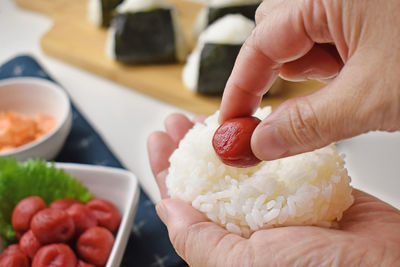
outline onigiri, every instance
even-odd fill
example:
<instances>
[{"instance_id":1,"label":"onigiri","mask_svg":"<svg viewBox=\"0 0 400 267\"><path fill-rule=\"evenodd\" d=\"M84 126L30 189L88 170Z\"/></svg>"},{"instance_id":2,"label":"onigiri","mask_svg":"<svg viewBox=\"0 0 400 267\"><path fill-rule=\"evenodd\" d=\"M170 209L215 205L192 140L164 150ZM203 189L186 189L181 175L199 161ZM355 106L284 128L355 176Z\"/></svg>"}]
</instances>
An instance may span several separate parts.
<instances>
[{"instance_id":1,"label":"onigiri","mask_svg":"<svg viewBox=\"0 0 400 267\"><path fill-rule=\"evenodd\" d=\"M313 225L329 227L334 226L337 221L341 219L343 212L353 204L351 181L344 164L344 156L339 154L334 144L314 151L272 161L263 161L258 165L247 168L237 168L225 165L219 159L212 146L212 140L214 133L218 127L218 111L215 114L207 118L204 123L196 123L180 142L179 146L170 157L169 173L166 179L166 186L171 197L190 203L193 207L202 212L212 221L224 227L229 231L247 237L255 231L275 227L299 225ZM259 110L253 115L261 119L268 115L271 111L270 106Z\"/></svg>"},{"instance_id":2,"label":"onigiri","mask_svg":"<svg viewBox=\"0 0 400 267\"><path fill-rule=\"evenodd\" d=\"M112 59L127 64L164 64L169 63L182 62L186 59L187 51L186 43L181 25L175 7L166 1L162 0L124 0L121 4L116 7L111 26L108 31L108 37L106 45L106 54Z\"/></svg>"},{"instance_id":3,"label":"onigiri","mask_svg":"<svg viewBox=\"0 0 400 267\"><path fill-rule=\"evenodd\" d=\"M183 83L188 89L204 95L222 95L227 81L231 73L237 56L243 44L255 27L255 23L251 20L239 14L227 15L217 20L206 29L200 36L195 48L189 56L182 72Z\"/></svg>"}]
</instances>

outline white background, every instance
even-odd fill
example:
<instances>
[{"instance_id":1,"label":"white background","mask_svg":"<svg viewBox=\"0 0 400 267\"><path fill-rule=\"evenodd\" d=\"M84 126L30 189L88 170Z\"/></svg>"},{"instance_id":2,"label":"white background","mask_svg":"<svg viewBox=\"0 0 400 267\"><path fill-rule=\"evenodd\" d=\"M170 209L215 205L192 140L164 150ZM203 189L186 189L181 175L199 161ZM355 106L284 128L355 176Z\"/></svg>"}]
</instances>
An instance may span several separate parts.
<instances>
[{"instance_id":1,"label":"white background","mask_svg":"<svg viewBox=\"0 0 400 267\"><path fill-rule=\"evenodd\" d=\"M12 0L0 0L0 65L9 59L20 54L29 54L35 57L68 92L75 104L100 134L125 167L137 175L144 189L155 202L159 199L159 194L151 173L147 158L146 141L148 135L153 131L163 129L163 119L172 112L183 112L192 115L182 110L139 93L133 90L47 56L40 50L40 38L51 27L52 23L48 17L20 9ZM339 149L346 154L346 164L351 177L353 186L374 195L400 209L400 132L391 133L373 132L339 143Z\"/></svg>"}]
</instances>

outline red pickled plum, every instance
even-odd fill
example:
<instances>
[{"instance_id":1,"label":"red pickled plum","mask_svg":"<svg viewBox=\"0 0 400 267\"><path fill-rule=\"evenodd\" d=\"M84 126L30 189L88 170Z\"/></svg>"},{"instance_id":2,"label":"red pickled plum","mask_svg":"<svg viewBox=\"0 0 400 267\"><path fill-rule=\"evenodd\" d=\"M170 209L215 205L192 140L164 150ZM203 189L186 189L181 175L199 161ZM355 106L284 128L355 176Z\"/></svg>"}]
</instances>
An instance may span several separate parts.
<instances>
[{"instance_id":1,"label":"red pickled plum","mask_svg":"<svg viewBox=\"0 0 400 267\"><path fill-rule=\"evenodd\" d=\"M86 205L93 213L97 219L99 227L100 226L102 226L106 228L112 232L115 233L118 228L121 221L121 217L119 212L117 208L110 202L106 200L100 199L94 199L87 203Z\"/></svg>"},{"instance_id":2,"label":"red pickled plum","mask_svg":"<svg viewBox=\"0 0 400 267\"><path fill-rule=\"evenodd\" d=\"M244 168L254 166L261 162L253 153L251 149L251 137L254 130L261 121L255 117L240 117L231 119L223 123L216 131L213 137L212 144L215 151L218 156L223 163L230 166Z\"/></svg>"},{"instance_id":3,"label":"red pickled plum","mask_svg":"<svg viewBox=\"0 0 400 267\"><path fill-rule=\"evenodd\" d=\"M81 202L75 199L71 198L62 198L64 199L59 199L52 202L49 207L54 209L58 209L65 210L67 209L74 204L78 203L82 203Z\"/></svg>"},{"instance_id":4,"label":"red pickled plum","mask_svg":"<svg viewBox=\"0 0 400 267\"><path fill-rule=\"evenodd\" d=\"M31 230L30 230L24 234L21 238L19 242L20 248L22 252L32 259L41 246L40 242L38 240Z\"/></svg>"},{"instance_id":5,"label":"red pickled plum","mask_svg":"<svg viewBox=\"0 0 400 267\"><path fill-rule=\"evenodd\" d=\"M22 234L29 229L31 220L32 218L37 212L46 208L46 204L40 197L36 196L30 196L20 201L15 207L12 214L12 226L14 230Z\"/></svg>"},{"instance_id":6,"label":"red pickled plum","mask_svg":"<svg viewBox=\"0 0 400 267\"><path fill-rule=\"evenodd\" d=\"M106 264L114 243L114 238L111 232L107 229L103 227L92 227L85 231L79 238L76 245L76 249L80 258L92 264L102 266Z\"/></svg>"},{"instance_id":7,"label":"red pickled plum","mask_svg":"<svg viewBox=\"0 0 400 267\"><path fill-rule=\"evenodd\" d=\"M34 257L32 263L32 267L49 267L47 266L56 267L76 267L77 263L77 259L75 254L69 246L64 244L52 244L41 247L38 251Z\"/></svg>"},{"instance_id":8,"label":"red pickled plum","mask_svg":"<svg viewBox=\"0 0 400 267\"><path fill-rule=\"evenodd\" d=\"M75 225L75 234L78 236L90 227L97 226L97 220L96 218L90 209L84 205L80 203L78 204L74 204L67 209L66 211L73 220Z\"/></svg>"},{"instance_id":9,"label":"red pickled plum","mask_svg":"<svg viewBox=\"0 0 400 267\"><path fill-rule=\"evenodd\" d=\"M0 256L0 267L29 267L29 260L27 256L23 253L18 244L14 244L7 247Z\"/></svg>"},{"instance_id":10,"label":"red pickled plum","mask_svg":"<svg viewBox=\"0 0 400 267\"><path fill-rule=\"evenodd\" d=\"M11 255L19 253L23 253L21 249L20 248L19 244L13 244L11 245L10 245L1 253L0 258L7 255Z\"/></svg>"},{"instance_id":11,"label":"red pickled plum","mask_svg":"<svg viewBox=\"0 0 400 267\"><path fill-rule=\"evenodd\" d=\"M32 219L31 224L31 228L35 236L36 236L40 243L45 244L51 243L66 242L72 238L74 234L75 230L75 226L72 218L68 215L66 211L61 210L57 209L52 209L48 208L41 211L36 214Z\"/></svg>"},{"instance_id":12,"label":"red pickled plum","mask_svg":"<svg viewBox=\"0 0 400 267\"><path fill-rule=\"evenodd\" d=\"M15 254L2 256L0 259L0 267L29 267L29 260L27 256L21 252Z\"/></svg>"}]
</instances>

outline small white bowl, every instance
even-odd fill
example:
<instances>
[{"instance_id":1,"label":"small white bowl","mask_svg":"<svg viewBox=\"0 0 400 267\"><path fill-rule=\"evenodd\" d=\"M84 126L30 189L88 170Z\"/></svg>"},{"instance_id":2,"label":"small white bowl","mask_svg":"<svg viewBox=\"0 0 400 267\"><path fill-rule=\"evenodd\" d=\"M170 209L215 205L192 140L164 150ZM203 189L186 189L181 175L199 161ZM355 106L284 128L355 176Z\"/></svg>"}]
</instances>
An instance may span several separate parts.
<instances>
[{"instance_id":1,"label":"small white bowl","mask_svg":"<svg viewBox=\"0 0 400 267\"><path fill-rule=\"evenodd\" d=\"M119 210L122 218L114 243L110 256L105 267L119 267L124 254L128 239L130 234L133 221L137 208L140 192L137 177L132 173L122 169L115 168L81 164L56 163L56 167L64 170L79 180L93 193L95 197L105 199L113 203Z\"/></svg>"},{"instance_id":2,"label":"small white bowl","mask_svg":"<svg viewBox=\"0 0 400 267\"><path fill-rule=\"evenodd\" d=\"M0 81L0 111L13 111L31 116L35 116L40 113L52 116L55 120L57 125L53 131L43 137L7 152L0 153L0 156L11 156L21 161L31 158L39 158L47 160L52 160L58 153L61 149L70 131L72 123L72 115L69 97L63 89L55 83L43 79L35 78L13 78Z\"/></svg>"}]
</instances>

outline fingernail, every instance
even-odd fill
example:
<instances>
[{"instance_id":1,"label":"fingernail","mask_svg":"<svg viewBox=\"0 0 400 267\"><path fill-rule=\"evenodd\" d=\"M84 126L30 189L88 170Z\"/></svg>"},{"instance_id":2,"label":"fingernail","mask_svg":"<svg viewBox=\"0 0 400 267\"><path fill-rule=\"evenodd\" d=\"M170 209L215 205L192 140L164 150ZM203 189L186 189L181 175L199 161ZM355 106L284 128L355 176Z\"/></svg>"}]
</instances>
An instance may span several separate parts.
<instances>
[{"instance_id":1,"label":"fingernail","mask_svg":"<svg viewBox=\"0 0 400 267\"><path fill-rule=\"evenodd\" d=\"M168 217L168 210L163 201L160 201L156 206L156 211L158 215L163 222L165 225Z\"/></svg>"},{"instance_id":2,"label":"fingernail","mask_svg":"<svg viewBox=\"0 0 400 267\"><path fill-rule=\"evenodd\" d=\"M274 125L267 125L260 128L257 128L253 136L252 142L252 146L253 152L258 158L265 160L271 160L279 158L287 152L288 150L285 145L282 138L277 129Z\"/></svg>"}]
</instances>

